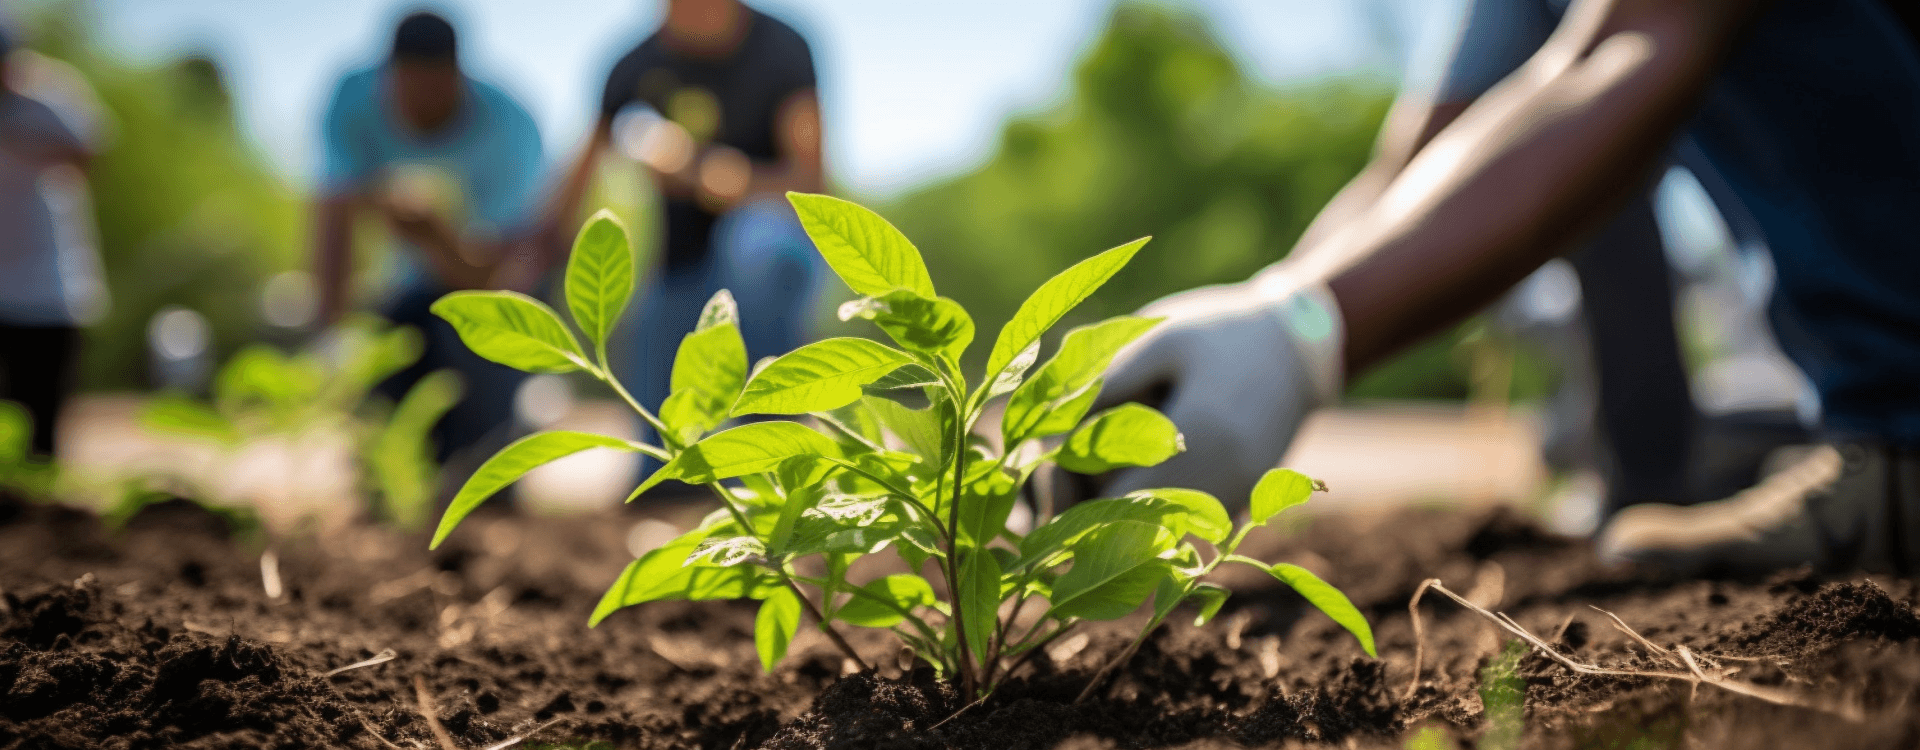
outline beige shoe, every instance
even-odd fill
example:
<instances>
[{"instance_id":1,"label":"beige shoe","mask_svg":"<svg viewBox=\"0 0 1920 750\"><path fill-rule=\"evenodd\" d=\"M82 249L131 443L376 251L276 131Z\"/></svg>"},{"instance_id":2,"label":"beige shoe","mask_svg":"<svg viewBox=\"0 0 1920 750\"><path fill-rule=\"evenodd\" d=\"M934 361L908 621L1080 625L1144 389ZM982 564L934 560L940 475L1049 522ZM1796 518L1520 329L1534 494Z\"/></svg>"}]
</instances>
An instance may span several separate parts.
<instances>
[{"instance_id":1,"label":"beige shoe","mask_svg":"<svg viewBox=\"0 0 1920 750\"><path fill-rule=\"evenodd\" d=\"M1623 509L1600 533L1597 546L1604 559L1639 563L1685 575L1757 575L1807 564L1821 571L1837 572L1863 569L1875 572L1911 573L1920 550L1920 453L1865 443L1818 447L1755 486L1726 499L1694 506L1640 505Z\"/></svg>"}]
</instances>

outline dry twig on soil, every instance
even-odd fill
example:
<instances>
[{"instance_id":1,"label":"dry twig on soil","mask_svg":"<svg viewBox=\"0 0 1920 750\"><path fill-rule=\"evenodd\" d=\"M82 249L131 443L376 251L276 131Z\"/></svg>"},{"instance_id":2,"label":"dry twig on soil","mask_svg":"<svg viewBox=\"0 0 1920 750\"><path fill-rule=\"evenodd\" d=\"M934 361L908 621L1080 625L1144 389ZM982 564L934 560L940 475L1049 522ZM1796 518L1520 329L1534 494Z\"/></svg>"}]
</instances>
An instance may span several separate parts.
<instances>
[{"instance_id":1,"label":"dry twig on soil","mask_svg":"<svg viewBox=\"0 0 1920 750\"><path fill-rule=\"evenodd\" d=\"M1415 665L1406 696L1409 700L1417 689L1424 657L1424 630L1418 610L1418 603L1428 588L1436 590L1523 640L1543 655L1575 673L1599 676L1635 677L1684 681L1696 686L1705 683L1738 694L1777 704L1827 712L1853 722L1864 718L1860 709L1854 706L1820 703L1777 689L1730 680L1723 674L1710 674L1700 668L1693 653L1683 645L1670 650L1655 645L1634 631L1612 613L1596 609L1611 618L1617 628L1670 662L1687 670L1683 672L1666 672L1604 668L1579 662L1563 654L1504 614L1491 612L1448 589L1437 579L1427 579L1418 587L1409 604L1416 644Z\"/></svg>"},{"instance_id":2,"label":"dry twig on soil","mask_svg":"<svg viewBox=\"0 0 1920 750\"><path fill-rule=\"evenodd\" d=\"M418 711L425 719L431 731L443 750L460 750L454 742L450 734L440 722L424 679L420 675L415 675L413 682L415 689Z\"/></svg>"},{"instance_id":3,"label":"dry twig on soil","mask_svg":"<svg viewBox=\"0 0 1920 750\"><path fill-rule=\"evenodd\" d=\"M396 659L396 653L392 648L384 649L373 657L327 671L322 675L323 679L332 677L345 672L384 663Z\"/></svg>"}]
</instances>

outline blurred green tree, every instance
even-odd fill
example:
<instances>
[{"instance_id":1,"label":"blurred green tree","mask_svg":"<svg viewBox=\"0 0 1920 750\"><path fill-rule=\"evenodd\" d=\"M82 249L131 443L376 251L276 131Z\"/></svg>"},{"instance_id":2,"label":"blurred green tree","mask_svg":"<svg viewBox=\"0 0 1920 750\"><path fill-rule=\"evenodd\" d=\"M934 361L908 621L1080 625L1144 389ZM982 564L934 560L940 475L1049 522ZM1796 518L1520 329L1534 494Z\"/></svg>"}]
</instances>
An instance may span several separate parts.
<instances>
[{"instance_id":1,"label":"blurred green tree","mask_svg":"<svg viewBox=\"0 0 1920 750\"><path fill-rule=\"evenodd\" d=\"M157 65L137 65L118 58L98 44L87 4L58 1L41 7L27 22L31 47L72 65L83 74L105 107L109 138L90 169L90 184L111 308L89 331L81 375L84 389L118 389L145 386L148 376L145 329L154 312L169 304L197 310L209 320L216 362L261 334L260 291L273 272L302 266L304 208L293 187L274 171L241 133L220 69L211 58L195 54Z\"/></svg>"},{"instance_id":2,"label":"blurred green tree","mask_svg":"<svg viewBox=\"0 0 1920 750\"><path fill-rule=\"evenodd\" d=\"M941 290L969 307L989 332L1012 314L1027 289L1088 254L1149 233L1155 242L1076 315L1087 321L1125 312L1162 295L1202 284L1239 280L1283 256L1320 208L1364 163L1393 93L1379 81L1333 81L1271 91L1250 80L1202 18L1189 11L1153 4L1123 3L1115 8L1105 29L1078 63L1065 101L1050 111L1018 117L1004 127L996 152L978 170L917 189L889 205L884 212L922 246L935 277L949 280Z\"/></svg>"}]
</instances>

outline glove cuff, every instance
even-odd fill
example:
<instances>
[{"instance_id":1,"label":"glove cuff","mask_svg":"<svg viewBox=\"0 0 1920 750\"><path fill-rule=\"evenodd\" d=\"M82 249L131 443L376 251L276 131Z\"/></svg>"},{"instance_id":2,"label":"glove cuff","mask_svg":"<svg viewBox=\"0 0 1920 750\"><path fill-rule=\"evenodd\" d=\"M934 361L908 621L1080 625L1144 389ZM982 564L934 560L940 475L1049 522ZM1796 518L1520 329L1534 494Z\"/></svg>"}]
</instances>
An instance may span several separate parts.
<instances>
[{"instance_id":1,"label":"glove cuff","mask_svg":"<svg viewBox=\"0 0 1920 750\"><path fill-rule=\"evenodd\" d=\"M1315 408L1338 401L1344 390L1344 354L1345 336L1344 321L1339 307L1329 287L1322 281L1302 283L1299 279L1269 271L1257 275L1252 282L1254 290L1269 302L1268 307L1300 357L1312 387Z\"/></svg>"}]
</instances>

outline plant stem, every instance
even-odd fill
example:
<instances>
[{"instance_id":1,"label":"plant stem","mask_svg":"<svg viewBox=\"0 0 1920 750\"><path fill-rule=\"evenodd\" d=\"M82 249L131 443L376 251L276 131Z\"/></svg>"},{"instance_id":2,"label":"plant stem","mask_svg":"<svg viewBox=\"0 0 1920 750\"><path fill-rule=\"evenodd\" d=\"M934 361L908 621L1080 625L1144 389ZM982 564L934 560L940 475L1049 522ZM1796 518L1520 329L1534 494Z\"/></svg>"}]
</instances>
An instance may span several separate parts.
<instances>
[{"instance_id":1,"label":"plant stem","mask_svg":"<svg viewBox=\"0 0 1920 750\"><path fill-rule=\"evenodd\" d=\"M1045 636L1029 648L1001 674L1005 677L1010 679L1014 673L1032 659L1035 654L1041 651L1048 645L1072 628L1072 625L1064 624Z\"/></svg>"},{"instance_id":2,"label":"plant stem","mask_svg":"<svg viewBox=\"0 0 1920 750\"><path fill-rule=\"evenodd\" d=\"M665 424L649 410L640 404L608 370L604 368L592 372L594 375L610 386L625 403L636 412L653 428L663 444L670 452L676 453L686 448Z\"/></svg>"},{"instance_id":3,"label":"plant stem","mask_svg":"<svg viewBox=\"0 0 1920 750\"><path fill-rule=\"evenodd\" d=\"M809 598L794 579L783 570L776 569L776 571L818 624L821 631L825 633L836 646L864 672L872 669L831 625L817 605Z\"/></svg>"},{"instance_id":4,"label":"plant stem","mask_svg":"<svg viewBox=\"0 0 1920 750\"><path fill-rule=\"evenodd\" d=\"M985 672L982 677L982 681L991 685L995 676L996 668L1004 648L1007 634L1011 629L1020 612L1031 597L1027 593L1022 593L1004 620L1000 621L993 638L985 666Z\"/></svg>"},{"instance_id":5,"label":"plant stem","mask_svg":"<svg viewBox=\"0 0 1920 750\"><path fill-rule=\"evenodd\" d=\"M949 585L957 645L962 664L961 673L964 695L974 696L976 685L976 672L966 631L957 548L959 508L964 488L964 475L967 452L965 444L965 421L956 404L955 429L953 491L948 510L947 562ZM985 553L980 541L975 539L976 547L973 554Z\"/></svg>"},{"instance_id":6,"label":"plant stem","mask_svg":"<svg viewBox=\"0 0 1920 750\"><path fill-rule=\"evenodd\" d=\"M1148 636L1158 627L1162 620L1161 616L1156 615L1135 639L1119 654L1096 673L1083 690L1074 700L1072 705L1078 705L1091 695L1097 686L1101 684L1112 671L1129 660Z\"/></svg>"},{"instance_id":7,"label":"plant stem","mask_svg":"<svg viewBox=\"0 0 1920 750\"><path fill-rule=\"evenodd\" d=\"M852 660L863 670L870 668L832 626L815 604L807 597L781 565L768 566L793 591L829 638L843 653L846 657ZM740 510L724 487L717 482L710 482L705 485L717 495L728 512L748 535L759 537L745 513Z\"/></svg>"}]
</instances>

